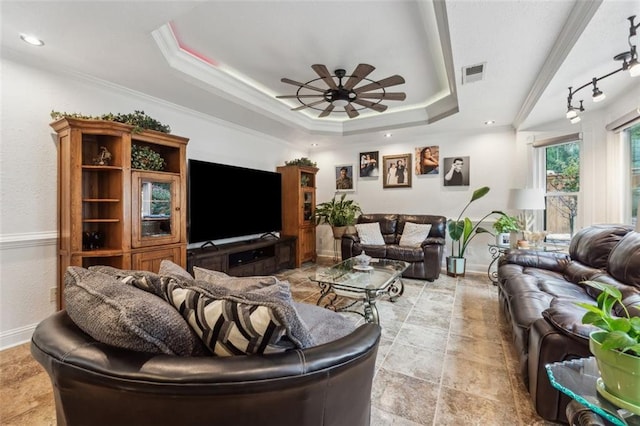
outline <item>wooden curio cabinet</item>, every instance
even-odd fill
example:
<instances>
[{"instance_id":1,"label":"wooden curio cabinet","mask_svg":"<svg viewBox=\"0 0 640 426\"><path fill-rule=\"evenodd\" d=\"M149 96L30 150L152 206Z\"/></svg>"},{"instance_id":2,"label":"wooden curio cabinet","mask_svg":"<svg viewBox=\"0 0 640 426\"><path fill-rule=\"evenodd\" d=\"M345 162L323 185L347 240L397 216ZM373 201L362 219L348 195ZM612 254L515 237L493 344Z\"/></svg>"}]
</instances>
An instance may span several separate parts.
<instances>
[{"instance_id":1,"label":"wooden curio cabinet","mask_svg":"<svg viewBox=\"0 0 640 426\"><path fill-rule=\"evenodd\" d=\"M300 266L304 261L316 261L316 225L313 219L316 202L316 176L318 168L307 166L281 166L276 169L282 176L282 187L283 235L296 237L296 268Z\"/></svg>"},{"instance_id":2,"label":"wooden curio cabinet","mask_svg":"<svg viewBox=\"0 0 640 426\"><path fill-rule=\"evenodd\" d=\"M110 121L63 118L50 124L58 136L59 272L58 295L58 308L63 309L62 289L64 274L68 266L81 266L106 265L124 269L144 269L157 272L162 259L169 259L186 268L186 146L189 139L154 131L133 132L133 126ZM132 170L132 146L150 148L162 158L164 165L161 171Z\"/></svg>"}]
</instances>

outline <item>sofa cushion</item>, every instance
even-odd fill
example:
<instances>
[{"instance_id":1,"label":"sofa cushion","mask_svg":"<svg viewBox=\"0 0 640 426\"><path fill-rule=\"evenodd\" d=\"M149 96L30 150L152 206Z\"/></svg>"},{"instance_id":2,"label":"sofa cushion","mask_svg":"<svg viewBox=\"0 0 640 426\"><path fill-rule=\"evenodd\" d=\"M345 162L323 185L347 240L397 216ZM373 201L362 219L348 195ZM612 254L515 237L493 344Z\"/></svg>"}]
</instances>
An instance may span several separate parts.
<instances>
[{"instance_id":1,"label":"sofa cushion","mask_svg":"<svg viewBox=\"0 0 640 426\"><path fill-rule=\"evenodd\" d=\"M561 331L566 334L583 339L588 339L591 332L599 329L591 324L582 324L582 318L587 311L583 308L576 305L576 300L560 298L554 298L551 302L549 307L542 314L556 329ZM595 306L595 301L591 301Z\"/></svg>"},{"instance_id":2,"label":"sofa cushion","mask_svg":"<svg viewBox=\"0 0 640 426\"><path fill-rule=\"evenodd\" d=\"M279 281L275 276L259 276L237 277L230 276L222 272L210 270L194 266L193 266L194 274L196 280L203 281L228 288L234 291L245 291L257 289L272 285L278 283Z\"/></svg>"},{"instance_id":3,"label":"sofa cushion","mask_svg":"<svg viewBox=\"0 0 640 426\"><path fill-rule=\"evenodd\" d=\"M620 225L610 225L602 224L600 225L594 225L581 229L572 237L569 249L570 256L573 261L577 261L591 267L601 269L607 269L607 264L610 253L614 246L628 233L632 230L632 226Z\"/></svg>"},{"instance_id":4,"label":"sofa cushion","mask_svg":"<svg viewBox=\"0 0 640 426\"><path fill-rule=\"evenodd\" d=\"M306 325L299 316L293 305L288 283L280 283L252 291L234 292L227 288L209 283L209 286L197 286L202 281L196 281L196 285L188 286L170 278L164 287L166 300L177 308L213 354L220 356L229 356L245 354L257 354L281 352L294 348L306 348L314 345L315 343Z\"/></svg>"},{"instance_id":5,"label":"sofa cushion","mask_svg":"<svg viewBox=\"0 0 640 426\"><path fill-rule=\"evenodd\" d=\"M65 286L63 291L66 309L69 316L83 331L98 341L113 346L137 351L172 355L187 356L202 355L206 353L200 340L181 316L173 307L157 296L125 283L115 276L70 265L65 274ZM119 270L113 268L110 272L117 274ZM143 278L145 273L138 276Z\"/></svg>"},{"instance_id":6,"label":"sofa cushion","mask_svg":"<svg viewBox=\"0 0 640 426\"><path fill-rule=\"evenodd\" d=\"M312 337L317 345L324 344L346 336L356 329L356 323L351 319L331 310L320 307L309 303L293 302L294 307L307 326Z\"/></svg>"},{"instance_id":7,"label":"sofa cushion","mask_svg":"<svg viewBox=\"0 0 640 426\"><path fill-rule=\"evenodd\" d=\"M355 225L360 240L363 245L384 245L385 241L383 237L381 232L380 223L376 222L370 223L364 223Z\"/></svg>"},{"instance_id":8,"label":"sofa cushion","mask_svg":"<svg viewBox=\"0 0 640 426\"><path fill-rule=\"evenodd\" d=\"M159 271L159 275L166 276L172 276L179 277L185 279L191 279L193 278L191 274L179 265L167 259L161 260Z\"/></svg>"},{"instance_id":9,"label":"sofa cushion","mask_svg":"<svg viewBox=\"0 0 640 426\"><path fill-rule=\"evenodd\" d=\"M429 234L431 228L431 224L421 224L410 222L406 222L399 242L399 246L416 247L420 247Z\"/></svg>"},{"instance_id":10,"label":"sofa cushion","mask_svg":"<svg viewBox=\"0 0 640 426\"><path fill-rule=\"evenodd\" d=\"M640 232L632 231L625 235L615 247L611 251L608 261L608 270L609 274L618 280L630 285L640 288Z\"/></svg>"}]
</instances>

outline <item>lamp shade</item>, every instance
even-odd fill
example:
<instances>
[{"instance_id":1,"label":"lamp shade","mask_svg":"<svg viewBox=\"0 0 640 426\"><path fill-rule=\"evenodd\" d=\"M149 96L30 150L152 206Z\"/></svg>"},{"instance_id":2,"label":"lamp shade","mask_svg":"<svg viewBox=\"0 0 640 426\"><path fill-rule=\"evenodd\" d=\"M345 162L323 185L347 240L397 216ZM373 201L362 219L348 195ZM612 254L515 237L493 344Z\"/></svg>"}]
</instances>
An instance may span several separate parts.
<instances>
[{"instance_id":1,"label":"lamp shade","mask_svg":"<svg viewBox=\"0 0 640 426\"><path fill-rule=\"evenodd\" d=\"M508 205L510 209L523 210L543 210L546 208L545 203L545 192L541 189L510 189L509 200Z\"/></svg>"}]
</instances>

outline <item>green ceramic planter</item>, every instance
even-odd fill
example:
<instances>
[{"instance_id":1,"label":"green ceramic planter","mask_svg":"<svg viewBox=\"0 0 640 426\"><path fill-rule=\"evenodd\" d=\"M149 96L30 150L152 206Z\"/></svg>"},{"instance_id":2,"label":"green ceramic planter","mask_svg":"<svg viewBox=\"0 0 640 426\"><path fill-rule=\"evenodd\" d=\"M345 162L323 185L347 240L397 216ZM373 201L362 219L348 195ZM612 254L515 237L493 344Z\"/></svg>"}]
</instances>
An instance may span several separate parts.
<instances>
[{"instance_id":1,"label":"green ceramic planter","mask_svg":"<svg viewBox=\"0 0 640 426\"><path fill-rule=\"evenodd\" d=\"M599 368L602 381L604 383L605 391L600 393L607 399L607 393L614 397L627 402L639 408L640 404L640 357L631 355L613 350L602 350L601 343L606 332L600 331L595 331L590 334L589 346L591 352L595 357Z\"/></svg>"}]
</instances>

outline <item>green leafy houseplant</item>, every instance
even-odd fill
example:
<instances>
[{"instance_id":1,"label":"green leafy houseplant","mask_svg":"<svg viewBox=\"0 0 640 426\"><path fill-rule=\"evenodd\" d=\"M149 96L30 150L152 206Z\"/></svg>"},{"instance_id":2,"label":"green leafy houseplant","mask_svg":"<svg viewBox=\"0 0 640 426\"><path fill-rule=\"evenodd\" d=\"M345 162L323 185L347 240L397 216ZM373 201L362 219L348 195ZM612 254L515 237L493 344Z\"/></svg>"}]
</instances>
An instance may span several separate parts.
<instances>
[{"instance_id":1,"label":"green leafy houseplant","mask_svg":"<svg viewBox=\"0 0 640 426\"><path fill-rule=\"evenodd\" d=\"M482 233L492 233L480 226L484 219L494 214L506 216L503 212L494 210L487 214L474 225L470 218L462 216L471 203L485 196L491 190L487 186L476 189L473 193L471 199L462 210L456 220L449 220L447 225L450 237L452 241L451 252L452 256L458 258L464 258L465 251L469 244L476 235Z\"/></svg>"},{"instance_id":2,"label":"green leafy houseplant","mask_svg":"<svg viewBox=\"0 0 640 426\"><path fill-rule=\"evenodd\" d=\"M606 350L610 349L628 353L635 356L640 357L640 317L632 317L629 313L627 309L622 303L622 294L618 289L608 284L594 281L585 281L581 283L602 291L596 299L597 305L581 302L576 302L577 305L587 310L582 319L583 324L591 324L605 332L601 341L602 349ZM613 315L613 309L616 305L621 307L625 315L621 317Z\"/></svg>"},{"instance_id":3,"label":"green leafy houseplant","mask_svg":"<svg viewBox=\"0 0 640 426\"><path fill-rule=\"evenodd\" d=\"M354 200L345 200L347 193L343 193L338 199L336 193L330 201L321 203L317 205L314 214L314 218L317 225L325 223L333 227L337 227L354 225L358 214L362 212L362 211L358 203Z\"/></svg>"},{"instance_id":4,"label":"green leafy houseplant","mask_svg":"<svg viewBox=\"0 0 640 426\"><path fill-rule=\"evenodd\" d=\"M501 216L494 222L493 227L498 233L508 233L513 232L521 230L520 229L518 218L504 214L506 215Z\"/></svg>"}]
</instances>

